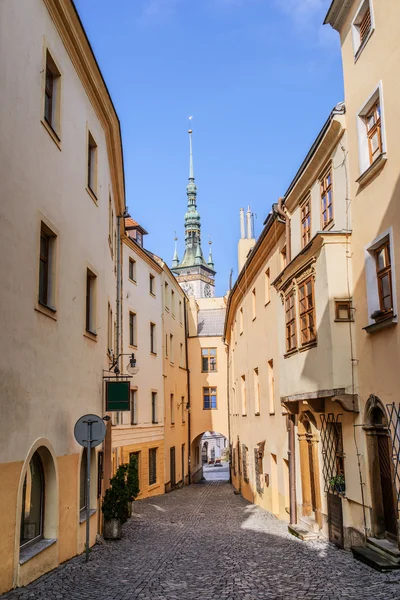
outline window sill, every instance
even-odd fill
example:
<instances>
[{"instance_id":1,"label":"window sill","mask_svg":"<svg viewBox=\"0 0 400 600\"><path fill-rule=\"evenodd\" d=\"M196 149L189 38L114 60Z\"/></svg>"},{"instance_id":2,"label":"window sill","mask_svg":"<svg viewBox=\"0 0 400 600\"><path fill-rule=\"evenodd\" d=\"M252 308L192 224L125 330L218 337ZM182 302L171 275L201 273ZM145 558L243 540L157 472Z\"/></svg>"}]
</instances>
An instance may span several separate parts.
<instances>
[{"instance_id":1,"label":"window sill","mask_svg":"<svg viewBox=\"0 0 400 600\"><path fill-rule=\"evenodd\" d=\"M148 486L148 491L151 491L160 487L161 484L159 483L154 483L156 484L152 484Z\"/></svg>"},{"instance_id":2,"label":"window sill","mask_svg":"<svg viewBox=\"0 0 400 600\"><path fill-rule=\"evenodd\" d=\"M135 284L136 285L137 285L137 281L133 279L132 280L129 276L128 278L130 282Z\"/></svg>"},{"instance_id":3,"label":"window sill","mask_svg":"<svg viewBox=\"0 0 400 600\"><path fill-rule=\"evenodd\" d=\"M256 320L256 316L252 318L252 322L254 322Z\"/></svg>"},{"instance_id":4,"label":"window sill","mask_svg":"<svg viewBox=\"0 0 400 600\"><path fill-rule=\"evenodd\" d=\"M313 341L298 348L293 349L287 352L284 356L285 359L290 357L296 354L307 351L313 348L317 347L317 341Z\"/></svg>"},{"instance_id":5,"label":"window sill","mask_svg":"<svg viewBox=\"0 0 400 600\"><path fill-rule=\"evenodd\" d=\"M154 293L150 292L149 291L149 295L154 298L156 298L156 295Z\"/></svg>"},{"instance_id":6,"label":"window sill","mask_svg":"<svg viewBox=\"0 0 400 600\"><path fill-rule=\"evenodd\" d=\"M207 408L203 407L203 410L217 410L217 407L213 408Z\"/></svg>"},{"instance_id":7,"label":"window sill","mask_svg":"<svg viewBox=\"0 0 400 600\"><path fill-rule=\"evenodd\" d=\"M86 190L89 195L95 204L97 207L98 205L98 200L96 195L92 189L91 189L89 185L87 187L86 185Z\"/></svg>"},{"instance_id":8,"label":"window sill","mask_svg":"<svg viewBox=\"0 0 400 600\"><path fill-rule=\"evenodd\" d=\"M371 27L370 31L365 39L360 45L354 55L354 62L355 64L358 60L368 42L373 33L375 29Z\"/></svg>"},{"instance_id":9,"label":"window sill","mask_svg":"<svg viewBox=\"0 0 400 600\"><path fill-rule=\"evenodd\" d=\"M90 331L86 330L83 335L87 338L95 342L97 342L97 334L94 333Z\"/></svg>"},{"instance_id":10,"label":"window sill","mask_svg":"<svg viewBox=\"0 0 400 600\"><path fill-rule=\"evenodd\" d=\"M57 315L56 310L45 305L39 303L38 302L34 308L37 312L39 312L55 321L57 321Z\"/></svg>"},{"instance_id":11,"label":"window sill","mask_svg":"<svg viewBox=\"0 0 400 600\"><path fill-rule=\"evenodd\" d=\"M45 119L41 119L41 122L53 141L61 152L62 149L61 146L61 141L59 137L52 127Z\"/></svg>"},{"instance_id":12,"label":"window sill","mask_svg":"<svg viewBox=\"0 0 400 600\"><path fill-rule=\"evenodd\" d=\"M264 305L265 307L269 305L271 301L269 299L267 302L266 301Z\"/></svg>"},{"instance_id":13,"label":"window sill","mask_svg":"<svg viewBox=\"0 0 400 600\"><path fill-rule=\"evenodd\" d=\"M81 524L85 522L87 517L86 514L86 509L83 509L80 511L79 522ZM97 513L97 509L90 509L89 512L89 520L90 518L90 517Z\"/></svg>"},{"instance_id":14,"label":"window sill","mask_svg":"<svg viewBox=\"0 0 400 600\"><path fill-rule=\"evenodd\" d=\"M21 566L49 547L54 544L59 540L56 539L41 539L26 548L21 549L20 551L19 559L19 563Z\"/></svg>"},{"instance_id":15,"label":"window sill","mask_svg":"<svg viewBox=\"0 0 400 600\"><path fill-rule=\"evenodd\" d=\"M334 322L341 323L339 322L345 323L354 322L354 319L350 318L351 319L339 319L336 318L335 317Z\"/></svg>"},{"instance_id":16,"label":"window sill","mask_svg":"<svg viewBox=\"0 0 400 600\"><path fill-rule=\"evenodd\" d=\"M260 416L260 412L256 412L255 415L256 416Z\"/></svg>"},{"instance_id":17,"label":"window sill","mask_svg":"<svg viewBox=\"0 0 400 600\"><path fill-rule=\"evenodd\" d=\"M335 224L333 219L332 218L326 225L322 227L322 231L329 231L333 229ZM303 249L306 247L305 245Z\"/></svg>"},{"instance_id":18,"label":"window sill","mask_svg":"<svg viewBox=\"0 0 400 600\"><path fill-rule=\"evenodd\" d=\"M244 417L247 417L247 414L243 414L240 416Z\"/></svg>"},{"instance_id":19,"label":"window sill","mask_svg":"<svg viewBox=\"0 0 400 600\"><path fill-rule=\"evenodd\" d=\"M137 350L137 345L135 344L129 344L129 347L133 349Z\"/></svg>"},{"instance_id":20,"label":"window sill","mask_svg":"<svg viewBox=\"0 0 400 600\"><path fill-rule=\"evenodd\" d=\"M275 416L275 412L269 412L269 416Z\"/></svg>"},{"instance_id":21,"label":"window sill","mask_svg":"<svg viewBox=\"0 0 400 600\"><path fill-rule=\"evenodd\" d=\"M391 315L391 316L376 322L367 326L363 328L366 332L370 334L386 328L391 327L397 324L397 315Z\"/></svg>"},{"instance_id":22,"label":"window sill","mask_svg":"<svg viewBox=\"0 0 400 600\"><path fill-rule=\"evenodd\" d=\"M386 152L382 152L374 161L360 176L355 182L362 186L369 182L372 177L376 175L385 165L387 160L387 156Z\"/></svg>"},{"instance_id":23,"label":"window sill","mask_svg":"<svg viewBox=\"0 0 400 600\"><path fill-rule=\"evenodd\" d=\"M157 353L152 351L151 350L150 354L155 357L157 356Z\"/></svg>"}]
</instances>

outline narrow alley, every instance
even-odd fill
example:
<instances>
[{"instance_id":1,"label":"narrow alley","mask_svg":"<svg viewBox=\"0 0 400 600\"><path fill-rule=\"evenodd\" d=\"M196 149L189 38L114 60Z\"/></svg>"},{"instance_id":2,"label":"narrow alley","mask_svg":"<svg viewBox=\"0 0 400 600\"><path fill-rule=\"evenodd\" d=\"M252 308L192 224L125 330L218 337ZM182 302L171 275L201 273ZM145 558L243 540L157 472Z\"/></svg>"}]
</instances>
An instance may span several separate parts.
<instances>
[{"instance_id":1,"label":"narrow alley","mask_svg":"<svg viewBox=\"0 0 400 600\"><path fill-rule=\"evenodd\" d=\"M398 599L400 595L400 572L381 574L354 560L350 552L343 551L326 542L302 542L288 534L286 524L235 494L227 482L213 481L191 486L156 498L151 498L134 503L134 515L124 527L124 535L121 541L96 545L91 553L89 565L85 564L83 555L73 559L24 588L17 589L3 596L3 600L131 600L135 599L152 600L200 600L255 600L270 599L291 600L298 599L317 600L350 599L359 600Z\"/></svg>"}]
</instances>

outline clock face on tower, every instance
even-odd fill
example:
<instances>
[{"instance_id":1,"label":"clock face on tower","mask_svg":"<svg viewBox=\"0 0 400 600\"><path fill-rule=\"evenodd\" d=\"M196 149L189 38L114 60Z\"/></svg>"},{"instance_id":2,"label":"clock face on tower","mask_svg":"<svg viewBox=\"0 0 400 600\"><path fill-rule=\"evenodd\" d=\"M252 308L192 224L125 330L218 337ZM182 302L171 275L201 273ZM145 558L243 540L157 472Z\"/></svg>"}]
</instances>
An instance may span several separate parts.
<instances>
[{"instance_id":1,"label":"clock face on tower","mask_svg":"<svg viewBox=\"0 0 400 600\"><path fill-rule=\"evenodd\" d=\"M207 299L208 298L212 297L212 290L210 285L208 284L207 283L204 287L204 295Z\"/></svg>"},{"instance_id":2,"label":"clock face on tower","mask_svg":"<svg viewBox=\"0 0 400 600\"><path fill-rule=\"evenodd\" d=\"M184 282L181 286L183 290L188 296L193 295L194 295L194 290L192 284Z\"/></svg>"}]
</instances>

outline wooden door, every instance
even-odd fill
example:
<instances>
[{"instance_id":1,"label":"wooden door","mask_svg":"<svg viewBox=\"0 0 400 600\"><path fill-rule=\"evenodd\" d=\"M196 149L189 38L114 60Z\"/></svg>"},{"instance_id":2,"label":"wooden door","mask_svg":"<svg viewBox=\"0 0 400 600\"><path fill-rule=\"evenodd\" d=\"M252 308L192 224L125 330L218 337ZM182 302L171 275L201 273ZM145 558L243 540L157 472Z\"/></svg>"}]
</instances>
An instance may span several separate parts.
<instances>
[{"instance_id":1,"label":"wooden door","mask_svg":"<svg viewBox=\"0 0 400 600\"><path fill-rule=\"evenodd\" d=\"M380 476L380 480L382 492L382 497L384 514L385 528L388 533L397 536L397 523L396 510L394 502L394 490L391 460L389 450L390 439L386 434L377 435L378 445Z\"/></svg>"}]
</instances>

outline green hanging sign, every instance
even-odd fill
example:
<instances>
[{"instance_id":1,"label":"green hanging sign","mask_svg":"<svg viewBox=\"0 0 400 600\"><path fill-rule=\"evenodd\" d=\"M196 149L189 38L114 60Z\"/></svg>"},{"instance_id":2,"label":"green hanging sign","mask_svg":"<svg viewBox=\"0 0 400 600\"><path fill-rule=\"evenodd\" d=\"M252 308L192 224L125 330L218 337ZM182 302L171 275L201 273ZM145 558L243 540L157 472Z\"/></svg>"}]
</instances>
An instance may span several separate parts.
<instances>
[{"instance_id":1,"label":"green hanging sign","mask_svg":"<svg viewBox=\"0 0 400 600\"><path fill-rule=\"evenodd\" d=\"M106 412L123 411L130 411L130 381L106 381Z\"/></svg>"}]
</instances>

